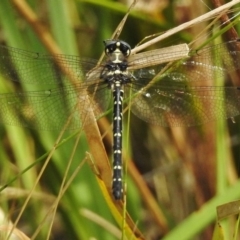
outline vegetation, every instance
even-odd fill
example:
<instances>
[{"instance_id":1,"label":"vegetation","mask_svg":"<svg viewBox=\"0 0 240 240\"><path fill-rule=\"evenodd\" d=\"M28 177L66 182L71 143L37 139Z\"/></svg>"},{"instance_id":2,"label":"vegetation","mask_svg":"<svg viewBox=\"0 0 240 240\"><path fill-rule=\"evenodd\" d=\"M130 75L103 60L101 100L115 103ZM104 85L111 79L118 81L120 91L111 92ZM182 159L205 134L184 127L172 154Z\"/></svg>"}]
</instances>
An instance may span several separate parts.
<instances>
[{"instance_id":1,"label":"vegetation","mask_svg":"<svg viewBox=\"0 0 240 240\"><path fill-rule=\"evenodd\" d=\"M111 113L100 119L100 136L95 123L85 128L63 133L62 137L58 140L61 131L50 131L39 129L31 129L8 125L0 125L0 217L0 239L6 239L6 230L11 228L9 224L16 223L14 233L19 235L18 230L26 234L19 239L102 239L106 240L117 239L152 239L177 240L196 239L239 239L238 220L234 214L239 214L237 199L240 198L240 182L238 178L239 164L239 147L240 121L236 116L235 123L222 119L199 126L193 127L165 128L148 124L127 112L124 124L124 160L128 168L125 179L127 184L126 193L126 206L112 200L107 191L111 185L111 169L109 168L111 160ZM119 1L76 0L62 1L52 0L40 1L0 0L0 40L1 44L35 52L51 54L60 53L98 59L103 51L103 39L110 39L128 10L128 6ZM119 37L134 47L141 41L148 42L170 29L201 16L211 10L200 1L188 1L181 5L176 1L150 1L144 4L139 1L131 11ZM194 23L171 36L148 47L153 49L187 42L191 48L198 49L207 44L214 44L232 39L239 32L238 17L239 4L235 4L229 14L232 24L223 24L225 15L219 19L220 13ZM0 72L0 93L44 90L51 91L44 86L33 84L17 84L7 79ZM40 77L48 70L39 68L35 75ZM60 109L55 118L62 118ZM235 35L230 33L229 28L236 31ZM4 65L4 59L0 55L0 62ZM211 9L217 7L208 3ZM15 69L17 64L9 67ZM227 203L225 207L216 208Z\"/></svg>"}]
</instances>

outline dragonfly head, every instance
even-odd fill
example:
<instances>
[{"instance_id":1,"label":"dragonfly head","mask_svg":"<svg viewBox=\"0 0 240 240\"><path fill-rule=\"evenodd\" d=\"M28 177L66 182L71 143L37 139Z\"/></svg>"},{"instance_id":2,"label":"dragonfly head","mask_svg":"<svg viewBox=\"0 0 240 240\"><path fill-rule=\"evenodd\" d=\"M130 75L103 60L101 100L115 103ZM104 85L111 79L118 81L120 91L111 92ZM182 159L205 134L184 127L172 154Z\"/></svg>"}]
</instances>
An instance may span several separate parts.
<instances>
[{"instance_id":1,"label":"dragonfly head","mask_svg":"<svg viewBox=\"0 0 240 240\"><path fill-rule=\"evenodd\" d=\"M121 40L106 40L104 41L105 49L105 53L110 59L112 61L118 63L116 62L121 62L130 55L131 51L131 48L129 44Z\"/></svg>"}]
</instances>

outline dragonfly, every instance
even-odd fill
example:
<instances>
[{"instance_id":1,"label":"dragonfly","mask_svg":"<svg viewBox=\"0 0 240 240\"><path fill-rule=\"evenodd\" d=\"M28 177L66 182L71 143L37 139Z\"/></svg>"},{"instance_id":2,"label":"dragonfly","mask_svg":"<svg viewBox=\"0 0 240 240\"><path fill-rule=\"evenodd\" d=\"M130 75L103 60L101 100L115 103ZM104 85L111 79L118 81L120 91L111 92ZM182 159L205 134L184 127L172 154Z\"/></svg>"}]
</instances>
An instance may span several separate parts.
<instances>
[{"instance_id":1,"label":"dragonfly","mask_svg":"<svg viewBox=\"0 0 240 240\"><path fill-rule=\"evenodd\" d=\"M225 86L222 81L230 78L231 74L240 69L240 39L209 46L196 50L189 50L186 44L182 44L176 47L169 47L135 54L131 54L131 47L127 42L117 39L104 40L106 59L101 64L96 60L69 55L50 55L31 52L6 46L0 46L0 76L16 83L18 88L19 83L29 86L30 91L18 91L11 93L0 93L0 123L44 130L61 130L71 113L72 117L66 129L71 130L78 129L88 122L84 120L89 113L89 109L93 109L96 119L108 110L112 108L113 116L113 164L112 193L115 200L123 199L122 160L122 132L123 106L126 105L136 116L149 123L164 126L190 126L202 124L218 118L232 118L240 114L240 86ZM76 103L81 109L81 116L79 119L79 112ZM215 80L220 80L220 85L215 85ZM87 96L90 101L85 101Z\"/></svg>"}]
</instances>

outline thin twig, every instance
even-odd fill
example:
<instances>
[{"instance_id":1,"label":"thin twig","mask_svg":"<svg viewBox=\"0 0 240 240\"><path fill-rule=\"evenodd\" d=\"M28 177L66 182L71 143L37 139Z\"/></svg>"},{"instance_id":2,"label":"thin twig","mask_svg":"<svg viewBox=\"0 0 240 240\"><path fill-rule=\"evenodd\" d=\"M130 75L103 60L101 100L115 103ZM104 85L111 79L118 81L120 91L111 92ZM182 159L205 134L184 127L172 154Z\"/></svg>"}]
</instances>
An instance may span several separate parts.
<instances>
[{"instance_id":1,"label":"thin twig","mask_svg":"<svg viewBox=\"0 0 240 240\"><path fill-rule=\"evenodd\" d=\"M192 20L182 24L179 26L172 29L153 39L147 42L132 49L131 53L133 54L138 52L170 36L187 28L191 27L196 24L200 23L219 14L225 14L226 11L230 8L238 3L240 3L240 0L234 0L230 2L226 4L225 4L218 8L211 11L196 18Z\"/></svg>"}]
</instances>

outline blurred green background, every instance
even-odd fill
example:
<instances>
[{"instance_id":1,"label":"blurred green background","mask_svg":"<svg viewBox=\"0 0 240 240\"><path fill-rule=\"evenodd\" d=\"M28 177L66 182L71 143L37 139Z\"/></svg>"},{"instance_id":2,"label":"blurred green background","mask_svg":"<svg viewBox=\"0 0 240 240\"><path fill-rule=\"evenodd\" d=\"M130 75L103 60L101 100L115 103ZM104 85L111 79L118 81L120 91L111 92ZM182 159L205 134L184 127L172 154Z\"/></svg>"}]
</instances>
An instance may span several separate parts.
<instances>
[{"instance_id":1,"label":"blurred green background","mask_svg":"<svg viewBox=\"0 0 240 240\"><path fill-rule=\"evenodd\" d=\"M128 176L127 199L127 210L146 239L167 239L171 240L204 239L222 239L212 237L216 221L216 206L236 200L240 197L240 189L238 177L240 153L240 118L235 118L236 123L222 119L199 127L169 129L150 125L132 115L130 123L126 122L124 128L131 131L125 135L124 144L128 157L133 159L136 166L146 182L156 202L155 209L150 207L147 197L140 193L129 172ZM103 240L120 239L122 228L118 226L104 197L97 183L96 178L89 164L84 164L62 197L55 216L51 207L58 194L76 138L72 137L55 151L29 201L17 226L21 230L30 238L41 239L99 239ZM98 59L103 51L103 40L110 38L128 9L127 1L122 1L38 0L27 0L27 4L36 14L40 23L50 32L57 46L61 49L62 53ZM0 208L5 218L14 222L22 208L23 204L36 180L44 161L35 161L51 150L58 136L58 132L35 130L13 126L0 126L0 185L3 186L17 176L16 180L0 193ZM185 1L152 0L139 2L131 13L119 38L127 42L133 47L146 37L161 33L204 14L214 7L211 1L206 2L207 6L200 1ZM20 13L13 1L0 0L0 43L6 45L31 51L50 54L24 15ZM208 30L204 28L214 19L210 19L178 33L151 47L153 49L183 43L189 43L197 39L195 47L199 46L219 30L220 20ZM67 178L68 180L84 160L89 147L83 133L72 160ZM236 221L234 217L222 224L225 240L233 234ZM0 75L0 93L17 91L15 85ZM106 141L106 148L111 161L111 145ZM235 16L240 6L236 5L230 16ZM21 177L17 175L33 164ZM153 216L160 211L164 217ZM27 86L21 85L22 90L27 90ZM65 133L64 138L68 137L71 133ZM239 25L234 27L239 33ZM223 38L229 40L226 34ZM131 239L138 239L135 235Z\"/></svg>"}]
</instances>

